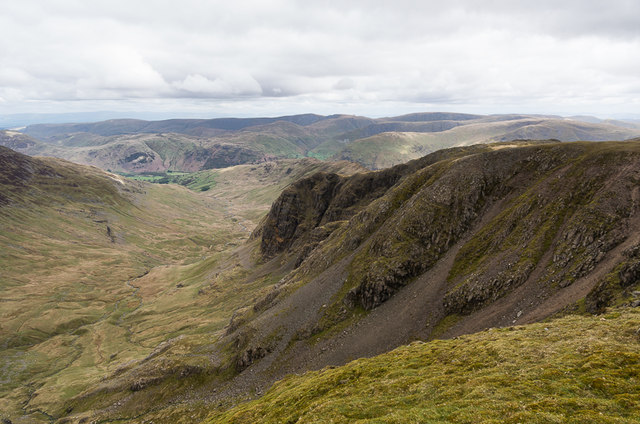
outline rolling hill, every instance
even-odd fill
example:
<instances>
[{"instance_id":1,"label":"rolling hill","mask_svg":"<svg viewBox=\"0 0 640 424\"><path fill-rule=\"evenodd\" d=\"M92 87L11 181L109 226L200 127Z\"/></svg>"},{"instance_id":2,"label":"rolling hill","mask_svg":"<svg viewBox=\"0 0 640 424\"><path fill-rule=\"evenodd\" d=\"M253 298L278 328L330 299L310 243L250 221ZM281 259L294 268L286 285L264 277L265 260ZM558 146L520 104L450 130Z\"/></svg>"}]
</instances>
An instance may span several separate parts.
<instances>
[{"instance_id":1,"label":"rolling hill","mask_svg":"<svg viewBox=\"0 0 640 424\"><path fill-rule=\"evenodd\" d=\"M0 133L0 143L24 153L58 157L116 172L135 173L176 171L187 172L288 158L312 157L324 160L351 160L371 169L381 169L415 159L440 149L466 145L523 139L557 139L561 141L590 141L623 140L640 136L640 128L631 122L598 120L581 117L570 119L553 116L521 115L479 115L433 112L374 119L345 115L322 116L309 114L271 118L179 119L160 121L114 120L85 124L45 124L28 126L21 132Z\"/></svg>"},{"instance_id":2,"label":"rolling hill","mask_svg":"<svg viewBox=\"0 0 640 424\"><path fill-rule=\"evenodd\" d=\"M590 123L552 118L507 116L502 119L493 119L465 121L463 125L455 126L448 130L437 132L401 132L397 131L381 133L354 141L332 156L336 159L355 161L370 169L381 169L415 159L437 150L445 148L503 141L526 140L540 140L555 139L561 141L620 141L637 137L637 130L603 123Z\"/></svg>"}]
</instances>

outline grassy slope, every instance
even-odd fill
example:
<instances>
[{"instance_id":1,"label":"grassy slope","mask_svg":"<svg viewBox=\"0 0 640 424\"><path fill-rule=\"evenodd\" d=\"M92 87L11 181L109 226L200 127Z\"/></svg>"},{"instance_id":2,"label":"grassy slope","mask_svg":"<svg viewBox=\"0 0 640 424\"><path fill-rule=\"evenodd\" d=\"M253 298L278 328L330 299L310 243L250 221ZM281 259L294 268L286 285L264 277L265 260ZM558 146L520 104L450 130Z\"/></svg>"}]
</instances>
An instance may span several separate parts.
<instances>
[{"instance_id":1,"label":"grassy slope","mask_svg":"<svg viewBox=\"0 0 640 424\"><path fill-rule=\"evenodd\" d=\"M328 422L415 423L445 422L468 423L486 422L503 423L640 423L640 349L640 311L636 309L621 309L596 317L571 316L545 323L491 330L451 340L439 340L426 343L417 342L373 358L356 360L342 367L288 377L277 383L261 398L238 406L226 412L209 418L206 423L324 423Z\"/></svg>"},{"instance_id":2,"label":"grassy slope","mask_svg":"<svg viewBox=\"0 0 640 424\"><path fill-rule=\"evenodd\" d=\"M287 161L253 167L248 166L231 168L220 176L214 171L205 171L194 179L195 189L203 180L214 186L209 192L192 191L176 185L153 185L130 181L101 171L56 159L43 158L33 161L56 171L58 176L36 175L23 189L0 186L0 194L9 194L11 203L2 207L0 218L0 284L4 298L0 306L0 410L14 420L25 413L33 420L48 420L47 414L59 416L68 400L122 367L146 357L162 342L180 336L178 353L171 352L172 360L180 364L201 364L205 357L194 353L197 347L210 342L228 322L233 312L275 283L269 278L259 278L238 286L236 282L245 280L252 262L231 251L244 240L285 183L320 168L348 172L358 168L350 164L327 166L316 161Z\"/></svg>"},{"instance_id":3,"label":"grassy slope","mask_svg":"<svg viewBox=\"0 0 640 424\"><path fill-rule=\"evenodd\" d=\"M228 242L246 237L248 232L225 220L222 207L210 199L195 196L185 188L173 186L152 186L126 182L122 185L100 171L52 159L41 159L60 174L56 177L40 176L30 181L27 189L11 193L11 204L2 207L0 235L3 301L0 307L2 322L0 337L2 380L1 410L16 412L20 403L27 402L25 410L49 409L76 394L122 362L146 355L159 343L179 331L196 332L204 325L209 329L222 327L234 305L229 304L223 319L214 319L212 314L197 324L193 310L206 311L203 305L213 300L195 296L198 289L187 286L177 297L174 286L192 271L194 262L208 256L210 268ZM135 279L161 263L174 266L157 268L144 278Z\"/></svg>"}]
</instances>

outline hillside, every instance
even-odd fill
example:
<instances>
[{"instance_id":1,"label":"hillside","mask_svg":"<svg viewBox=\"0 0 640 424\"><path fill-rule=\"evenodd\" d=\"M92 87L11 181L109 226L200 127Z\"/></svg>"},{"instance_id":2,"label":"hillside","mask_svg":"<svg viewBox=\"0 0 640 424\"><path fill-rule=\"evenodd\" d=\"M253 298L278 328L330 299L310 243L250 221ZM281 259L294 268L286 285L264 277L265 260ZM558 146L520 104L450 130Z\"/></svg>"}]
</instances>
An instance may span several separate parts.
<instances>
[{"instance_id":1,"label":"hillside","mask_svg":"<svg viewBox=\"0 0 640 424\"><path fill-rule=\"evenodd\" d=\"M134 183L96 169L49 158L30 158L0 147L0 228L1 287L2 291L0 341L2 380L0 410L14 418L26 413L28 422L47 420L47 415L56 413L54 406L100 379L105 371L116 369L120 363L147 355L159 343L187 325L197 331L195 306L202 311L202 299L175 299L177 279L184 279L203 255L216 257L227 243L246 237L246 231L234 224L224 222L224 207L206 198L195 196L185 188ZM158 277L163 271L174 275L173 280ZM190 318L181 321L174 318L181 313ZM143 290L139 281L150 281ZM167 298L174 298L173 304L167 302Z\"/></svg>"},{"instance_id":2,"label":"hillside","mask_svg":"<svg viewBox=\"0 0 640 424\"><path fill-rule=\"evenodd\" d=\"M260 289L247 305L234 310L224 330L201 338L176 339L144 360L132 362L66 403L72 421L95 415L105 420L125 419L134 422L192 422L215 410L223 410L244 398L260 396L274 382L288 374L345 364L353 359L381 354L412 341L457 337L491 328L527 324L570 313L601 313L608 305L635 304L633 293L639 289L640 203L640 142L562 143L552 141L485 144L439 151L412 162L376 172L344 176L322 171L285 188L244 248L247 273L228 274L200 287L210 294L223 287L259 284Z\"/></svg>"},{"instance_id":3,"label":"hillside","mask_svg":"<svg viewBox=\"0 0 640 424\"><path fill-rule=\"evenodd\" d=\"M212 415L205 423L320 423L383 422L388 423L435 422L476 423L480 422L523 423L639 423L640 399L639 372L640 354L640 312L636 309L619 309L600 317L571 316L545 323L494 329L454 339L412 343L371 359L360 359L338 368L331 367L301 375L292 375L278 382L260 399L242 404L221 414Z\"/></svg>"},{"instance_id":4,"label":"hillside","mask_svg":"<svg viewBox=\"0 0 640 424\"><path fill-rule=\"evenodd\" d=\"M16 131L0 130L0 146L4 146L16 151L20 151L26 154L33 154L43 149L47 147L41 142L31 137Z\"/></svg>"},{"instance_id":5,"label":"hillside","mask_svg":"<svg viewBox=\"0 0 640 424\"><path fill-rule=\"evenodd\" d=\"M135 173L176 171L187 172L272 161L276 159L312 157L324 160L333 159L354 161L370 169L381 169L415 159L440 149L473 144L524 139L556 139L562 141L589 141L624 140L640 136L640 128L628 122L605 120L568 119L555 116L521 115L478 115L433 112L374 119L347 115L322 116L309 114L269 118L228 118L204 120L175 119L162 121L116 120L85 124L48 124L28 126L20 132L0 133L0 143L24 153L58 157L116 172ZM20 135L21 142L15 141L16 134Z\"/></svg>"},{"instance_id":6,"label":"hillside","mask_svg":"<svg viewBox=\"0 0 640 424\"><path fill-rule=\"evenodd\" d=\"M278 121L287 122L299 125L309 125L327 118L326 117L310 114L286 116L271 118L229 118L207 119L173 119L158 121L148 121L132 119L117 119L94 123L72 124L39 124L31 125L26 128L25 133L38 138L46 138L75 133L89 133L104 136L141 133L158 133L171 132L188 134L206 129L227 131L240 130L244 128L270 124Z\"/></svg>"},{"instance_id":7,"label":"hillside","mask_svg":"<svg viewBox=\"0 0 640 424\"><path fill-rule=\"evenodd\" d=\"M356 140L334 155L335 159L355 161L370 169L381 169L418 158L439 149L483 143L520 140L540 140L555 139L561 141L620 141L637 137L638 128L630 128L603 123L588 123L563 119L519 116L508 116L463 121L447 130L430 132L400 131L385 132Z\"/></svg>"},{"instance_id":8,"label":"hillside","mask_svg":"<svg viewBox=\"0 0 640 424\"><path fill-rule=\"evenodd\" d=\"M144 359L166 341L178 338L189 345L213 337L222 330L235 310L244 306L274 283L268 278L258 278L253 283L233 284L237 279L250 275L254 260L240 247L282 188L292 181L319 170L348 174L360 168L348 163L325 164L316 160L293 160L232 168L217 172L190 175L196 184L206 180L210 188L207 192L175 185L159 185L133 181L98 169L52 158L31 158L0 146L0 288L3 293L0 312L0 417L17 422L49 422L51 416L64 415L65 402L130 363Z\"/></svg>"},{"instance_id":9,"label":"hillside","mask_svg":"<svg viewBox=\"0 0 640 424\"><path fill-rule=\"evenodd\" d=\"M304 150L282 137L263 134L246 134L241 137L207 138L178 134L131 134L108 137L85 133L75 133L51 142L39 142L21 134L24 139L34 140L29 144L18 144L8 137L0 139L7 147L13 147L26 154L58 157L79 163L95 166L115 172L136 173L173 171L192 172L215 168L222 168L241 164L266 162L278 158L292 158L304 156Z\"/></svg>"}]
</instances>

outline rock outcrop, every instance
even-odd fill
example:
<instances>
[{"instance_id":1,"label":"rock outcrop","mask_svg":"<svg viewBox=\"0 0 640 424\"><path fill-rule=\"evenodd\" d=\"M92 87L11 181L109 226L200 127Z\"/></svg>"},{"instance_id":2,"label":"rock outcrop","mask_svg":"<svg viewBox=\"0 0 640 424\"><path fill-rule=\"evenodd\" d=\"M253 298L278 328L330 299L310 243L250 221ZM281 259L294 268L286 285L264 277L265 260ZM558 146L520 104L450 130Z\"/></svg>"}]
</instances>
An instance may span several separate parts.
<instances>
[{"instance_id":1,"label":"rock outcrop","mask_svg":"<svg viewBox=\"0 0 640 424\"><path fill-rule=\"evenodd\" d=\"M448 285L441 302L446 314L468 314L495 301L532 278L543 283L552 292L590 274L611 250L630 237L629 218L637 212L638 206L631 193L640 178L640 155L635 151L636 143L626 149L624 144L598 145L580 143L564 144L549 142L504 149L501 145L448 150L387 170L344 178L334 175L319 174L297 183L285 191L274 204L260 231L262 252L267 258L286 251L296 252L302 274L313 275L319 267L358 249L349 263L343 302L350 307L360 306L366 310L376 308L419 275L428 270L457 243L466 237L449 272ZM635 263L629 263L617 271L622 285L636 283L640 267Z\"/></svg>"}]
</instances>

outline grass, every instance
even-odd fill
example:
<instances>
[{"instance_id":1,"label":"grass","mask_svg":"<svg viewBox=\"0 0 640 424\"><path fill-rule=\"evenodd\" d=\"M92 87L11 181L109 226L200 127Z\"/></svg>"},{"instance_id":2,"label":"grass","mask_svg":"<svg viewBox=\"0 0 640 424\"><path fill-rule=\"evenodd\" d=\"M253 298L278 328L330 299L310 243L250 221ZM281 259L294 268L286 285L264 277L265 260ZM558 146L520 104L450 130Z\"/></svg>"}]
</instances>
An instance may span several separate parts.
<instances>
[{"instance_id":1,"label":"grass","mask_svg":"<svg viewBox=\"0 0 640 424\"><path fill-rule=\"evenodd\" d=\"M140 173L138 174L121 172L117 173L132 180L141 181L160 184L179 183L180 179L178 178L190 174L185 172L171 171L165 172L156 172ZM186 185L185 183L180 185Z\"/></svg>"},{"instance_id":2,"label":"grass","mask_svg":"<svg viewBox=\"0 0 640 424\"><path fill-rule=\"evenodd\" d=\"M81 172L56 162L65 178L43 178L24 190L16 192L0 218L0 286L4 296L0 308L0 410L14 418L27 413L27 419L42 421L41 412L60 417L69 405L79 414L97 411L109 420L132 418L147 408L162 408L179 413L181 406L167 406L202 383L227 378L219 365L234 358L217 358L212 347L235 311L246 310L282 277L275 272L255 278L255 257L250 256L257 243L237 249L281 190L291 181L319 169L340 172L345 165L323 165L307 160L305 166L289 161L174 176L178 179L195 177L185 187L125 181L120 183L88 167ZM629 415L624 408L637 408L637 375L626 373L627 383L619 381L610 363L613 357L629 358L622 345L638 350L625 318L638 325L638 315L625 311L604 318L619 319L608 328L589 333L589 325L566 318L556 330L564 334L558 341L539 328L491 332L457 341L435 342L428 354L419 350L427 345L411 345L382 358L356 362L358 382L342 369L310 374L309 380L292 378L276 386L263 400L272 404L264 409L244 405L219 419L243 422L257 420L314 422L367 420L375 422L447 421L470 422L478 409L488 421L534 422L538 419L566 421L573 410L587 422L595 420L589 413L602 413L606 422L625 422ZM435 184L449 160L404 180L393 192L368 207L379 219L345 224L328 243L337 243L354 234L364 239L379 230L378 241L389 242L395 259L406 261L406 247L416 244L413 233L391 221L398 237L386 237L383 221L402 210L422 187ZM365 313L360 307L350 313L352 321L340 322L338 306L350 285L346 284L332 303L320 339L359 319ZM613 379L619 393L577 365L569 365L568 375L560 365L577 363L585 348L602 355L591 368ZM547 224L534 227L532 248L525 259L535 261L541 251L547 250L558 227ZM365 270L370 251L384 258L384 251L373 252L371 243L353 263L354 279ZM130 391L132 377L159 378L159 382L142 391ZM509 243L518 245L527 227L504 237ZM481 401L487 404L504 401L503 415L482 406ZM183 379L179 373L187 367L195 367L203 373ZM436 330L446 331L458 317L449 315ZM154 349L171 339L170 349L154 355ZM286 394L292 380L302 389L298 394ZM458 358L456 362L434 362L429 356ZM430 215L447 224L440 206ZM536 374L538 364L559 370ZM568 335L572 331L585 337L583 344ZM103 410L121 401L126 406ZM471 390L463 384L466 378L472 382ZM605 398L621 401L608 404Z\"/></svg>"},{"instance_id":3,"label":"grass","mask_svg":"<svg viewBox=\"0 0 640 424\"><path fill-rule=\"evenodd\" d=\"M119 183L97 170L47 158L46 163L59 173L59 177L40 176L30 181L28 188L11 192L11 204L3 206L0 221L0 287L4 294L0 307L0 382L0 409L14 418L23 414L22 407L33 420L40 410L58 414L64 402L113 371L123 362L144 357L159 343L180 332L186 334L218 330L224 326L233 310L250 296L225 286L224 291L238 296L217 311L220 315L207 311L207 307L216 303L215 297L197 296L198 285L208 284L207 277L230 242L236 244L248 236L248 232L225 219L226 211L219 202L178 186L144 185L132 182ZM189 279L191 286L181 291L176 289L176 283ZM136 278L152 268L156 271L145 278Z\"/></svg>"},{"instance_id":4,"label":"grass","mask_svg":"<svg viewBox=\"0 0 640 424\"><path fill-rule=\"evenodd\" d=\"M480 422L511 423L640 423L640 339L637 333L640 323L640 311L635 309L621 309L596 317L570 316L546 323L488 331L456 339L414 343L373 358L356 360L344 366L288 377L274 385L262 398L239 405L229 411L211 416L205 423L346 423L351 422L374 423L475 423Z\"/></svg>"},{"instance_id":5,"label":"grass","mask_svg":"<svg viewBox=\"0 0 640 424\"><path fill-rule=\"evenodd\" d=\"M59 177L42 176L30 181L26 189L6 190L1 184L2 194L10 193L12 203L2 207L0 218L0 288L3 292L0 314L0 417L15 420L24 415L33 422L49 421L39 410L55 416L62 414L72 399L128 363L137 364L164 341L181 336L182 340L161 358L176 369L186 365L210 366L206 354L194 355L215 341L235 311L251 303L255 297L263 296L281 276L249 279L253 262L232 251L242 244L284 186L300 176L325 168L339 171L341 167L308 160L303 162L283 161L276 164L235 167L222 172L212 171L190 174L175 172L151 175L154 179L169 177L186 185L154 184L122 178L122 183L94 168L84 167L53 159L42 159L59 173ZM129 391L119 392L88 399L87 407L100 406L100 398L117 401ZM167 382L157 390L167 397L176 390Z\"/></svg>"}]
</instances>

